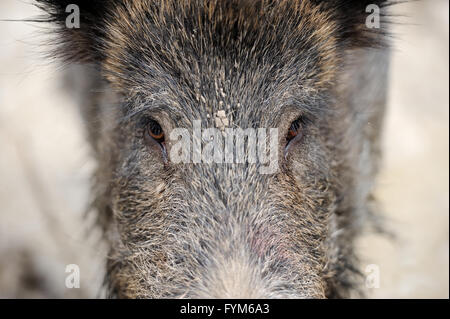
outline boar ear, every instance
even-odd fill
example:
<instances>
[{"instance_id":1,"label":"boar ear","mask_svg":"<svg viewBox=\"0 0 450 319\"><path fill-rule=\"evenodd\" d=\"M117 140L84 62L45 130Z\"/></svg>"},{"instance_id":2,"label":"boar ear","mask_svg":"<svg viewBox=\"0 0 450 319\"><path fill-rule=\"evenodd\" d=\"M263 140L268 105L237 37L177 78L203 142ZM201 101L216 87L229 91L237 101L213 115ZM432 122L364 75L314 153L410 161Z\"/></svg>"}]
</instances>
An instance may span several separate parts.
<instances>
[{"instance_id":1,"label":"boar ear","mask_svg":"<svg viewBox=\"0 0 450 319\"><path fill-rule=\"evenodd\" d=\"M334 18L337 24L340 41L346 48L365 47L376 47L385 45L389 31L389 26L392 22L392 15L388 14L388 8L396 4L402 3L407 1L366 0L329 0L325 1L315 0L328 7L329 11Z\"/></svg>"},{"instance_id":2,"label":"boar ear","mask_svg":"<svg viewBox=\"0 0 450 319\"><path fill-rule=\"evenodd\" d=\"M99 45L104 33L105 16L107 16L107 11L116 0L35 0L36 6L44 11L44 15L34 21L50 23L56 28L51 30L52 44L56 48L51 54L63 59L66 62L94 62L101 59L101 50L99 50Z\"/></svg>"}]
</instances>

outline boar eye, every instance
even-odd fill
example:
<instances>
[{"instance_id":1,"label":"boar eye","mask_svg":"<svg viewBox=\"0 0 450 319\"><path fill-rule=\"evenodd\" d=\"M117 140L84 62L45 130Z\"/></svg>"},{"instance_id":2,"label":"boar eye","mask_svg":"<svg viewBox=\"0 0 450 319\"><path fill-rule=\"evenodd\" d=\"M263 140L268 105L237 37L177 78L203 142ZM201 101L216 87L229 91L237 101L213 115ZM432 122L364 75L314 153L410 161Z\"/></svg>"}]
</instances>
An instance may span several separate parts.
<instances>
[{"instance_id":1,"label":"boar eye","mask_svg":"<svg viewBox=\"0 0 450 319\"><path fill-rule=\"evenodd\" d=\"M287 145L293 140L302 135L303 122L303 118L299 118L293 122L292 123L289 129L286 137Z\"/></svg>"},{"instance_id":2,"label":"boar eye","mask_svg":"<svg viewBox=\"0 0 450 319\"><path fill-rule=\"evenodd\" d=\"M152 138L156 141L161 144L164 143L164 132L159 123L153 120L149 120L146 127L146 133Z\"/></svg>"},{"instance_id":3,"label":"boar eye","mask_svg":"<svg viewBox=\"0 0 450 319\"><path fill-rule=\"evenodd\" d=\"M151 147L154 146L158 146L161 148L165 162L167 159L165 140L165 135L163 130L159 123L154 120L150 119L146 121L146 123L144 133L144 139L147 145Z\"/></svg>"}]
</instances>

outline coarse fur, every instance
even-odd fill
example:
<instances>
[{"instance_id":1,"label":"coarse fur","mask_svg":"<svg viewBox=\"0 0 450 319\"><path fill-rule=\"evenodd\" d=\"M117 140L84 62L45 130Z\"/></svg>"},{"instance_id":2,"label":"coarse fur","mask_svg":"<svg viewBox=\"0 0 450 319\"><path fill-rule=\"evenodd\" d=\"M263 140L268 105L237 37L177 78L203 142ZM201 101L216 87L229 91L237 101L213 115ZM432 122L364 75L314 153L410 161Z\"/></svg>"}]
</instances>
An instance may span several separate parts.
<instances>
[{"instance_id":1,"label":"coarse fur","mask_svg":"<svg viewBox=\"0 0 450 319\"><path fill-rule=\"evenodd\" d=\"M41 21L53 22L57 27L55 55L66 61L90 65L86 74L91 90L87 90L83 108L92 144L99 164L95 188L95 207L110 247L106 282L111 296L139 298L209 297L216 298L300 298L349 297L361 287L353 241L361 231L370 214L371 193L379 159L379 140L385 103L389 54L386 42L386 15L382 15L381 29L369 29L365 26L367 5L376 4L384 10L392 2L381 1L255 0L156 0L66 1L38 0L38 4L47 14ZM165 160L158 146L147 143L143 137L149 118L158 121L168 136L174 127L191 128L194 120L201 120L203 127L215 127L214 115L224 109L233 128L279 128L280 168L276 174L261 175L258 164L177 164ZM291 123L299 117L303 118L302 139L290 148L285 157L286 135ZM81 11L81 29L65 29L66 5L77 3ZM174 145L167 140L167 151Z\"/></svg>"}]
</instances>

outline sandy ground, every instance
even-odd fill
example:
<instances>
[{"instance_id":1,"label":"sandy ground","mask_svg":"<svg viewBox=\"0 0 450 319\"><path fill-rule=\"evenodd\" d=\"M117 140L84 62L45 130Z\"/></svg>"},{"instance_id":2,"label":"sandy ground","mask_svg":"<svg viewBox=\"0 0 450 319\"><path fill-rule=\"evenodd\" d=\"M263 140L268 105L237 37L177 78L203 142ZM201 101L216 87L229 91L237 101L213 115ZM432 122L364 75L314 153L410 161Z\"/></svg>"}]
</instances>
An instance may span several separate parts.
<instances>
[{"instance_id":1,"label":"sandy ground","mask_svg":"<svg viewBox=\"0 0 450 319\"><path fill-rule=\"evenodd\" d=\"M103 275L102 262L105 252L98 240L99 234L95 231L87 235L86 229L91 223L90 218L82 218L88 202L89 177L96 164L90 159L80 116L70 97L63 92L61 81L62 73L40 57L39 32L34 26L24 23L0 22L0 288L0 297L85 297L98 298ZM378 197L389 226L397 236L395 241L375 235L366 236L358 243L365 265L375 264L379 268L380 288L368 289L369 296L376 298L449 298L449 239L448 235L449 217L449 50L449 5L447 0L427 0L400 6L395 11L407 15L402 21L410 25L397 25L394 30L397 35L390 84L389 109L384 136L385 154L383 168L378 181ZM31 6L18 0L1 0L0 5L0 19L30 17L38 12ZM67 264L79 264L81 273L81 289L68 289L65 285Z\"/></svg>"}]
</instances>

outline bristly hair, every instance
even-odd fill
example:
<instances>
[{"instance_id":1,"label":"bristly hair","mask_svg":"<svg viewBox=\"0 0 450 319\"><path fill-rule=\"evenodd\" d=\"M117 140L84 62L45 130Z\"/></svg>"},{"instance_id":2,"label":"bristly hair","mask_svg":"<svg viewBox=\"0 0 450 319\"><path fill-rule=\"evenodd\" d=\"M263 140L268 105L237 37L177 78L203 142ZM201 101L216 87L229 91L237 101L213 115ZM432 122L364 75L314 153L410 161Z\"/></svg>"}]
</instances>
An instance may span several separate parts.
<instances>
[{"instance_id":1,"label":"bristly hair","mask_svg":"<svg viewBox=\"0 0 450 319\"><path fill-rule=\"evenodd\" d=\"M307 77L317 80L315 87L323 87L331 82L339 57L344 51L362 48L378 48L386 45L391 15L387 15L386 8L405 1L355 0L172 0L35 0L38 7L46 13L35 21L53 24L56 29L54 55L65 62L98 63L120 78L122 73L133 74L142 72L142 59L156 57L162 66L174 63L180 51L186 50L195 58L197 53L204 53L202 46L215 46L215 52L232 52L231 48L245 55L255 49L254 57L258 57L259 50L273 50L268 56L279 58L283 51L289 52L289 60L301 59L301 48L308 50L308 63L318 63L312 69L321 75L311 74ZM349 278L358 272L352 261L355 257L346 252L335 270L337 275L333 279L346 289L356 287ZM372 3L381 9L381 29L370 29L365 25L369 13L365 10ZM68 15L66 8L71 3L80 7L80 28L67 29L65 22ZM292 57L292 52L299 52L300 57ZM105 208L103 203L96 203L96 206ZM198 38L192 39L196 31Z\"/></svg>"},{"instance_id":2,"label":"bristly hair","mask_svg":"<svg viewBox=\"0 0 450 319\"><path fill-rule=\"evenodd\" d=\"M44 11L45 15L31 21L45 22L53 24L56 28L54 41L55 49L53 55L61 58L66 62L98 62L105 58L105 53L102 49L102 43L108 36L108 27L119 9L129 11L137 7L155 10L159 13L177 8L186 8L185 14L197 12L198 8L208 9L221 7L223 12L235 11L242 14L245 19L250 18L246 15L250 6L255 14L261 14L261 19L251 20L259 23L265 23L262 18L267 16L271 11L279 13L286 9L286 17L290 17L294 8L305 7L315 7L315 12L327 18L338 46L347 49L358 47L377 47L385 44L385 36L388 35L387 27L391 22L384 9L389 6L406 1L362 0L260 0L253 1L245 0L231 0L227 1L209 0L145 0L145 6L134 0L35 0L36 6ZM370 29L365 26L365 21L369 13L365 10L369 4L376 4L381 10L381 29ZM80 9L80 28L66 28L65 23L68 14L65 8L70 4L77 4ZM149 19L154 19L156 12L148 12ZM319 18L316 23L324 23ZM153 24L156 21L148 21ZM221 21L209 21L213 23ZM192 19L197 19L193 15Z\"/></svg>"},{"instance_id":3,"label":"bristly hair","mask_svg":"<svg viewBox=\"0 0 450 319\"><path fill-rule=\"evenodd\" d=\"M384 0L380 1L364 0L312 0L314 3L322 5L330 12L339 29L338 33L340 42L345 46L350 48L355 47L377 47L386 45L386 37L390 35L389 26L395 22L391 20L392 15L387 12L388 7L395 5L408 2L411 0ZM380 28L376 29L371 29L365 26L366 19L371 12L367 12L367 8L371 5L377 5L380 9Z\"/></svg>"}]
</instances>

